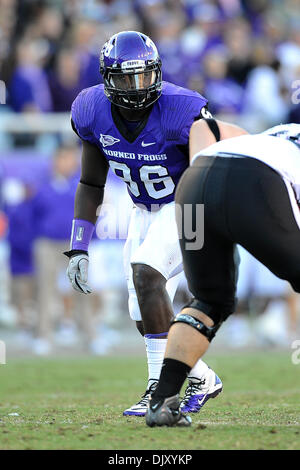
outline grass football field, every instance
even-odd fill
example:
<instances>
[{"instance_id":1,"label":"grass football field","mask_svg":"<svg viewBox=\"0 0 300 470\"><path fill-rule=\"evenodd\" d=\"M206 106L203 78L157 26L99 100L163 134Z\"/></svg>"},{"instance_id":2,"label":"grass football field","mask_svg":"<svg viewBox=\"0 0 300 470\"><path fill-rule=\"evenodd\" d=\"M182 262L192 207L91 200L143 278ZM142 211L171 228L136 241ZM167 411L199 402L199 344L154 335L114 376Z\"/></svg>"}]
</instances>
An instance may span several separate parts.
<instances>
[{"instance_id":1,"label":"grass football field","mask_svg":"<svg viewBox=\"0 0 300 470\"><path fill-rule=\"evenodd\" d=\"M0 367L0 449L107 449L111 450L208 449L300 449L300 365L292 365L290 352L267 352L237 353L207 355L206 360L223 379L224 391L217 398L208 402L200 413L192 416L193 424L191 428L147 428L143 417L122 417L122 411L135 402L144 389L145 363L143 357L115 357L68 359L15 359Z\"/></svg>"}]
</instances>

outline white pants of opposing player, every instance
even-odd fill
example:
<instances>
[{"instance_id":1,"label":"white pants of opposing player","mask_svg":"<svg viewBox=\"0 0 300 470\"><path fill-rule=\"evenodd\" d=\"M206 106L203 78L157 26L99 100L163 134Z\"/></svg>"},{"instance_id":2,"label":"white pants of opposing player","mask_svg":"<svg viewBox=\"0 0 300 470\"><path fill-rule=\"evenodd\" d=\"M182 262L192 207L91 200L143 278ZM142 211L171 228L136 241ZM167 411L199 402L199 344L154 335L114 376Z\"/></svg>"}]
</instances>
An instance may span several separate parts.
<instances>
[{"instance_id":1,"label":"white pants of opposing player","mask_svg":"<svg viewBox=\"0 0 300 470\"><path fill-rule=\"evenodd\" d=\"M173 202L163 206L161 209L155 212L150 212L138 207L134 207L131 215L128 232L128 237L124 249L124 265L129 294L129 309L130 317L135 321L141 321L141 314L133 282L131 263L135 263L148 265L162 274L167 281L166 288L172 303L181 277L182 267L182 260L175 217L175 203Z\"/></svg>"}]
</instances>

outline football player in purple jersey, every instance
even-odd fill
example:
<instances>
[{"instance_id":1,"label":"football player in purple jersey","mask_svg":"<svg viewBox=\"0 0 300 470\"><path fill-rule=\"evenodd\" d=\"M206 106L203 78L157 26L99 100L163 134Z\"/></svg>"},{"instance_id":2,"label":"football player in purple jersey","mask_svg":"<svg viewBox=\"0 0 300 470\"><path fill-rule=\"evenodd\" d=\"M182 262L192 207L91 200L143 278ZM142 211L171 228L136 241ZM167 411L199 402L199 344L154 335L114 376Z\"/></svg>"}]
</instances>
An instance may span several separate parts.
<instances>
[{"instance_id":1,"label":"football player in purple jersey","mask_svg":"<svg viewBox=\"0 0 300 470\"><path fill-rule=\"evenodd\" d=\"M207 100L196 92L162 81L161 62L156 46L149 37L133 30L114 34L103 46L100 57L100 69L104 83L84 90L78 96L72 106L72 125L83 144L81 178L76 193L73 226L70 245L68 275L74 289L87 294L92 291L88 285L88 248L97 218L97 209L102 203L107 173L109 168L127 184L129 194L134 204L124 251L124 262L129 294L129 312L145 342L148 365L148 382L146 390L140 401L124 411L124 415L144 416L150 396L157 386L166 346L169 327L173 317L172 303L182 270L182 262L175 217L174 195L177 184L182 174L189 165L188 148L189 130L194 121L202 118L206 119L213 131L217 129L207 109ZM191 371L182 406L183 412L198 412L209 398L214 397L222 391L222 381L203 361L199 361Z\"/></svg>"}]
</instances>

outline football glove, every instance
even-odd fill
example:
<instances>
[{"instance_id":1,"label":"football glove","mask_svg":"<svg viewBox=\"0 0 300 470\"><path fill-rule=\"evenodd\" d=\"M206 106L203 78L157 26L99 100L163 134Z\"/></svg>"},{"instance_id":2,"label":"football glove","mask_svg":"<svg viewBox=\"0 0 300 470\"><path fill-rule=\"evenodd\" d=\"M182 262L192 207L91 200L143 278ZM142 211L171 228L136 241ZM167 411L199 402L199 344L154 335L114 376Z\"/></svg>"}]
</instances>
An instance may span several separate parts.
<instances>
[{"instance_id":1,"label":"football glove","mask_svg":"<svg viewBox=\"0 0 300 470\"><path fill-rule=\"evenodd\" d=\"M89 260L88 253L84 252L76 254L72 254L72 252L65 252L64 254L69 257L69 264L67 270L67 275L74 289L81 293L88 294L93 292L87 283L88 279L88 270Z\"/></svg>"}]
</instances>

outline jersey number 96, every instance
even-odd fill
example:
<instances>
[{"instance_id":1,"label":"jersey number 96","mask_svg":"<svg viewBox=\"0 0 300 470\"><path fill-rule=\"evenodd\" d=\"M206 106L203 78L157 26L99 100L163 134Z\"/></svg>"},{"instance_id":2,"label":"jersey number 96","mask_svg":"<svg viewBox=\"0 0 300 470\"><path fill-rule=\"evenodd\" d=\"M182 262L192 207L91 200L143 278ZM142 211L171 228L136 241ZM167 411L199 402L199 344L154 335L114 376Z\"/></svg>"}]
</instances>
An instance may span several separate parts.
<instances>
[{"instance_id":1,"label":"jersey number 96","mask_svg":"<svg viewBox=\"0 0 300 470\"><path fill-rule=\"evenodd\" d=\"M170 175L168 175L168 169L160 165L144 165L139 168L139 175L141 183L144 184L146 190L149 196L154 199L160 199L170 195L174 192L175 188L174 182ZM124 163L115 162L110 160L109 162L110 166L114 173L124 181L128 186L131 192L135 197L139 197L141 193L138 184L132 180L130 167ZM156 189L157 183L164 187ZM150 175L159 175L155 178L151 178Z\"/></svg>"}]
</instances>

